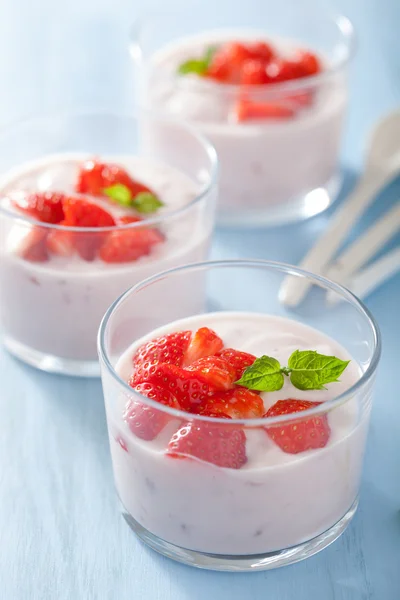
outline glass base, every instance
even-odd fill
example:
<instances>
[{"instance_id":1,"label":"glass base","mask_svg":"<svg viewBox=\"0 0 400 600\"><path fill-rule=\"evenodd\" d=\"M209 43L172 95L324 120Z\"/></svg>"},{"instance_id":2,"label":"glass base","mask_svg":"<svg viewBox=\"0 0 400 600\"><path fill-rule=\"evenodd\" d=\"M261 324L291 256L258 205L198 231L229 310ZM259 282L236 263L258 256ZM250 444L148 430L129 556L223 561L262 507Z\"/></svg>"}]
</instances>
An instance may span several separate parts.
<instances>
[{"instance_id":1,"label":"glass base","mask_svg":"<svg viewBox=\"0 0 400 600\"><path fill-rule=\"evenodd\" d=\"M358 497L346 514L332 527L318 536L302 544L287 549L264 554L243 556L237 555L219 555L204 553L178 547L163 540L152 534L144 528L122 507L122 513L127 523L140 539L154 550L167 557L177 561L197 568L221 571L254 571L267 570L289 565L305 559L321 551L335 541L345 530L356 512L358 505Z\"/></svg>"},{"instance_id":2,"label":"glass base","mask_svg":"<svg viewBox=\"0 0 400 600\"><path fill-rule=\"evenodd\" d=\"M72 360L47 354L31 348L7 336L3 336L2 340L5 347L12 355L24 362L36 368L49 373L61 374L70 376L85 377L100 377L100 367L98 361Z\"/></svg>"},{"instance_id":3,"label":"glass base","mask_svg":"<svg viewBox=\"0 0 400 600\"><path fill-rule=\"evenodd\" d=\"M233 208L221 208L217 214L217 224L223 227L246 227L251 228L258 227L279 226L306 220L321 213L331 206L337 198L342 186L343 178L340 173L336 173L324 186L315 189L287 203L272 205L262 209L254 209L236 210Z\"/></svg>"}]
</instances>

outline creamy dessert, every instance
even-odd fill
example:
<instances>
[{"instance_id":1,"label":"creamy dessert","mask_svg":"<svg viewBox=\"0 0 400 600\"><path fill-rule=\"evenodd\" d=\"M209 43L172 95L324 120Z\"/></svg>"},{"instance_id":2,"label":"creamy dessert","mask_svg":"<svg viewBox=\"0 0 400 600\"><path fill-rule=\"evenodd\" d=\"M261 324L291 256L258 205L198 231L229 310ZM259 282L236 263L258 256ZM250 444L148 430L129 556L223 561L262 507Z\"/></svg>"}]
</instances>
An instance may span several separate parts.
<instances>
[{"instance_id":1,"label":"creamy dessert","mask_svg":"<svg viewBox=\"0 0 400 600\"><path fill-rule=\"evenodd\" d=\"M213 144L219 156L221 170L219 204L221 219L226 222L243 222L288 221L318 213L326 208L337 179L339 145L347 97L347 88L343 73L334 71L326 57L321 56L293 41L280 39L268 40L248 31L217 31L180 39L155 52L142 67L142 104L194 122ZM315 190L326 190L328 195L309 195Z\"/></svg>"},{"instance_id":2,"label":"creamy dessert","mask_svg":"<svg viewBox=\"0 0 400 600\"><path fill-rule=\"evenodd\" d=\"M135 342L118 360L114 370L132 387L132 393L105 393L110 442L117 491L125 510L136 523L161 539L182 548L219 555L254 555L282 550L310 540L333 527L356 504L368 421L368 410L361 412L355 396L333 409L321 410L322 405L349 389L362 376L360 367L339 344L321 332L295 321L263 314L221 312L198 315L172 323Z\"/></svg>"},{"instance_id":3,"label":"creamy dessert","mask_svg":"<svg viewBox=\"0 0 400 600\"><path fill-rule=\"evenodd\" d=\"M2 177L0 184L0 313L6 344L22 346L34 352L75 361L97 361L96 334L102 317L108 306L130 286L161 270L206 258L213 217L201 219L198 213L207 210L207 200L198 203L194 202L201 191L199 184L171 166L146 158L132 156L92 158L81 154L58 154L24 165Z\"/></svg>"}]
</instances>

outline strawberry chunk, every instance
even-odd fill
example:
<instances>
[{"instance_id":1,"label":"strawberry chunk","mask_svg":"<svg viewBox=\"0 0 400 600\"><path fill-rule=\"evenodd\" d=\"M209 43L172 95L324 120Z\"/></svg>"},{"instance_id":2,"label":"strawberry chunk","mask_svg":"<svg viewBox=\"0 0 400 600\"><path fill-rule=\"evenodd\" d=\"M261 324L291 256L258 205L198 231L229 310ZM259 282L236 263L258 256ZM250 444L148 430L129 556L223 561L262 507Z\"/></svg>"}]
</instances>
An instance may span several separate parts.
<instances>
[{"instance_id":1,"label":"strawberry chunk","mask_svg":"<svg viewBox=\"0 0 400 600\"><path fill-rule=\"evenodd\" d=\"M144 228L139 228L115 231L109 235L100 249L99 254L100 258L105 262L110 263L120 263L131 262L137 260L143 256L150 254L153 246L164 241L164 237L158 229L142 227Z\"/></svg>"},{"instance_id":2,"label":"strawberry chunk","mask_svg":"<svg viewBox=\"0 0 400 600\"><path fill-rule=\"evenodd\" d=\"M127 406L123 418L127 422L132 433L141 439L149 441L154 439L162 430L170 419L170 416L161 410L158 410L139 401L130 401ZM146 383L136 385L134 389L139 393L158 402L163 405L180 409L180 406L175 397L171 392L159 386Z\"/></svg>"},{"instance_id":3,"label":"strawberry chunk","mask_svg":"<svg viewBox=\"0 0 400 600\"><path fill-rule=\"evenodd\" d=\"M267 435L286 453L295 454L314 449L322 448L326 446L329 440L331 431L328 422L327 415L325 414L302 419L297 419L290 423L266 428ZM320 402L314 402L295 399L278 400L266 413L264 417L274 417L297 413L312 408L321 404Z\"/></svg>"},{"instance_id":4,"label":"strawberry chunk","mask_svg":"<svg viewBox=\"0 0 400 600\"><path fill-rule=\"evenodd\" d=\"M146 382L170 392L175 397L182 409L188 412L196 411L196 407L204 404L208 396L212 395L216 390L211 384L198 373L193 373L171 364L159 364L149 368L146 377ZM129 381L129 385L134 386L135 376Z\"/></svg>"},{"instance_id":5,"label":"strawberry chunk","mask_svg":"<svg viewBox=\"0 0 400 600\"><path fill-rule=\"evenodd\" d=\"M161 363L174 365L178 367L182 366L184 355L188 347L191 336L191 331L182 331L161 336L140 346L132 358L133 362L134 372L131 380L134 384L145 381L151 370L155 366Z\"/></svg>"},{"instance_id":6,"label":"strawberry chunk","mask_svg":"<svg viewBox=\"0 0 400 600\"><path fill-rule=\"evenodd\" d=\"M53 192L41 192L33 193L18 190L10 194L10 199L13 206L24 213L39 221L52 224L58 224L64 217L63 206L64 194Z\"/></svg>"},{"instance_id":7,"label":"strawberry chunk","mask_svg":"<svg viewBox=\"0 0 400 600\"><path fill-rule=\"evenodd\" d=\"M297 62L302 72L302 76L312 76L320 73L322 69L320 61L317 56L313 53L308 51L299 51L297 55Z\"/></svg>"},{"instance_id":8,"label":"strawberry chunk","mask_svg":"<svg viewBox=\"0 0 400 600\"><path fill-rule=\"evenodd\" d=\"M47 232L40 228L34 227L27 232L20 242L17 251L20 257L31 262L45 262L49 260L49 258L46 244Z\"/></svg>"},{"instance_id":9,"label":"strawberry chunk","mask_svg":"<svg viewBox=\"0 0 400 600\"><path fill-rule=\"evenodd\" d=\"M217 393L212 395L199 409L199 414L210 416L221 416L226 415L234 419L241 419L262 418L264 411L264 405L260 396L256 393L244 388L236 388L231 390Z\"/></svg>"},{"instance_id":10,"label":"strawberry chunk","mask_svg":"<svg viewBox=\"0 0 400 600\"><path fill-rule=\"evenodd\" d=\"M260 85L268 83L270 80L267 74L265 63L261 60L257 59L252 59L244 62L241 68L240 77L240 83L244 85Z\"/></svg>"},{"instance_id":11,"label":"strawberry chunk","mask_svg":"<svg viewBox=\"0 0 400 600\"><path fill-rule=\"evenodd\" d=\"M239 122L251 120L267 120L265 119L281 120L291 118L295 115L295 111L290 107L283 104L268 102L253 102L242 98L237 104L236 109L236 117Z\"/></svg>"},{"instance_id":12,"label":"strawberry chunk","mask_svg":"<svg viewBox=\"0 0 400 600\"><path fill-rule=\"evenodd\" d=\"M275 52L271 45L265 42L254 42L247 45L248 50L253 58L261 61L265 64L270 62L275 56Z\"/></svg>"},{"instance_id":13,"label":"strawberry chunk","mask_svg":"<svg viewBox=\"0 0 400 600\"><path fill-rule=\"evenodd\" d=\"M88 160L81 165L78 176L76 187L77 192L90 194L94 196L104 196L104 189L112 186L116 184L120 184L125 186L130 190L133 197L142 192L152 192L149 188L143 184L134 180L125 170L117 165L98 162L95 160Z\"/></svg>"},{"instance_id":14,"label":"strawberry chunk","mask_svg":"<svg viewBox=\"0 0 400 600\"><path fill-rule=\"evenodd\" d=\"M73 255L75 253L75 249L71 232L67 231L62 231L61 229L51 231L48 236L46 242L48 251L52 254L64 257L68 257ZM67 225L67 221L61 221L60 225Z\"/></svg>"},{"instance_id":15,"label":"strawberry chunk","mask_svg":"<svg viewBox=\"0 0 400 600\"><path fill-rule=\"evenodd\" d=\"M195 458L224 468L239 469L247 462L246 450L245 446L246 442L246 436L242 429L230 427L224 427L219 423L193 422L187 424L176 432L171 439L167 451L167 456L178 458Z\"/></svg>"},{"instance_id":16,"label":"strawberry chunk","mask_svg":"<svg viewBox=\"0 0 400 600\"><path fill-rule=\"evenodd\" d=\"M225 359L214 356L206 356L195 361L190 365L185 368L185 370L199 374L206 381L216 389L219 390L228 390L232 388L235 380L235 370Z\"/></svg>"},{"instance_id":17,"label":"strawberry chunk","mask_svg":"<svg viewBox=\"0 0 400 600\"><path fill-rule=\"evenodd\" d=\"M226 348L216 353L216 356L222 358L231 365L231 366L235 371L235 381L241 378L246 368L252 365L257 357L249 353L243 352L230 348Z\"/></svg>"},{"instance_id":18,"label":"strawberry chunk","mask_svg":"<svg viewBox=\"0 0 400 600\"><path fill-rule=\"evenodd\" d=\"M236 42L223 44L215 53L207 70L207 76L226 83L238 83L240 79L241 70L244 62L252 58L252 55L248 48L244 44Z\"/></svg>"},{"instance_id":19,"label":"strawberry chunk","mask_svg":"<svg viewBox=\"0 0 400 600\"><path fill-rule=\"evenodd\" d=\"M91 203L84 199L72 197L66 197L63 202L63 208L65 217L64 224L76 227L111 227L116 225L115 221L112 215L98 205Z\"/></svg>"},{"instance_id":20,"label":"strawberry chunk","mask_svg":"<svg viewBox=\"0 0 400 600\"><path fill-rule=\"evenodd\" d=\"M215 354L223 348L223 341L214 331L206 327L202 327L193 334L188 348L185 355L183 366L187 366L200 358L201 358Z\"/></svg>"}]
</instances>

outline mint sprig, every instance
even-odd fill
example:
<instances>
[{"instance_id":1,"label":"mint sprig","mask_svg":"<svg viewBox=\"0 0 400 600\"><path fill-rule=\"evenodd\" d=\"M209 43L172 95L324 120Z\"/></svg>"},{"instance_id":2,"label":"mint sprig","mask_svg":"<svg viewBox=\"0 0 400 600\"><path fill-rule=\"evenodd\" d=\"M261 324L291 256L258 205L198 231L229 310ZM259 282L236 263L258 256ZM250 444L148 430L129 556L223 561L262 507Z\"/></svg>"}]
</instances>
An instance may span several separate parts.
<instances>
[{"instance_id":1,"label":"mint sprig","mask_svg":"<svg viewBox=\"0 0 400 600\"><path fill-rule=\"evenodd\" d=\"M300 351L296 350L289 358L287 367L282 367L277 359L263 355L259 358L249 367L244 372L241 378L234 383L249 389L264 392L279 391L284 385L284 376L288 376L295 387L301 390L318 390L325 389L326 384L339 381L340 376L351 361L344 361L334 356L323 355L311 350Z\"/></svg>"},{"instance_id":2,"label":"mint sprig","mask_svg":"<svg viewBox=\"0 0 400 600\"><path fill-rule=\"evenodd\" d=\"M129 187L118 183L103 189L103 193L109 197L113 201L123 206L131 207L135 209L140 213L148 214L155 212L165 204L155 195L150 192L141 192L133 197Z\"/></svg>"},{"instance_id":3,"label":"mint sprig","mask_svg":"<svg viewBox=\"0 0 400 600\"><path fill-rule=\"evenodd\" d=\"M178 68L178 73L182 75L191 74L196 74L202 76L206 74L210 65L216 50L216 46L212 46L207 48L203 56L199 58L195 59L189 59L181 64Z\"/></svg>"}]
</instances>

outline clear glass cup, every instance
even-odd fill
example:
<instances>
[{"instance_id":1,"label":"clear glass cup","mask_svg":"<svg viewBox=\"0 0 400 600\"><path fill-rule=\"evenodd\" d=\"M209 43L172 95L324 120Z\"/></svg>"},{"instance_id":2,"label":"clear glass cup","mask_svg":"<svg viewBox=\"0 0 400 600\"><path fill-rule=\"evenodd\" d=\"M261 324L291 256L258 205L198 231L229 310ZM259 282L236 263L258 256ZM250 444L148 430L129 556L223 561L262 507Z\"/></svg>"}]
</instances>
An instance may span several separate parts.
<instances>
[{"instance_id":1,"label":"clear glass cup","mask_svg":"<svg viewBox=\"0 0 400 600\"><path fill-rule=\"evenodd\" d=\"M161 116L142 114L139 122L136 117L100 113L63 116L48 116L25 121L1 133L0 229L0 317L4 344L10 352L31 365L47 371L84 376L99 376L96 340L99 324L108 306L129 287L161 270L206 258L213 227L217 189L217 159L213 147L188 125ZM144 221L108 228L76 228L40 223L13 211L3 204L11 189L21 188L33 191L51 189L74 194L73 179L77 176L78 162L93 156L111 162L130 161L132 156L147 160L147 164L167 196L167 186L172 185L169 195L182 195L181 202ZM110 235L128 235L145 230L156 232L158 243L151 247L149 254L131 262L107 263L96 257L96 251ZM59 233L72 236L79 253L71 257L49 256L46 249ZM155 121L160 135L164 136L157 149L148 150L142 138L147 126L154 128ZM191 191L186 195L180 179L176 180L177 175L184 178Z\"/></svg>"},{"instance_id":2,"label":"clear glass cup","mask_svg":"<svg viewBox=\"0 0 400 600\"><path fill-rule=\"evenodd\" d=\"M359 300L344 288L321 277L284 264L264 261L231 260L190 265L161 273L131 288L109 308L100 327L98 345L115 483L125 519L136 534L152 548L171 558L197 567L233 571L270 569L304 559L325 548L345 530L357 508L361 473L376 369L380 358L380 334L373 318ZM250 420L227 420L189 414L160 404L136 392L126 383L132 371L132 344L144 336L155 338L154 331L186 317L225 318L228 311L238 323L243 314L261 319L268 315L289 318L319 331L339 343L359 366L359 380L343 393L301 413ZM246 436L248 462L241 468L224 468L203 460L177 460L166 453L172 435L183 426L197 427L207 436ZM258 443L266 444L265 430L301 426L311 415L315 419L328 419L332 436L326 447L288 455L271 444L259 456ZM280 303L279 292L282 282L288 274L315 284L305 301L294 309ZM133 405L148 414L158 430L152 437L136 423L132 429L124 419L126 408ZM193 312L185 299L194 293L203 305ZM167 298L175 295L176 301L159 312L159 297ZM171 326L171 331L189 329L190 324ZM327 292L339 302L334 306L326 301Z\"/></svg>"},{"instance_id":3,"label":"clear glass cup","mask_svg":"<svg viewBox=\"0 0 400 600\"><path fill-rule=\"evenodd\" d=\"M223 225L257 226L281 224L306 219L323 211L336 199L341 183L339 156L342 128L347 102L347 66L353 51L353 29L347 18L331 14L322 2L315 0L285 0L279 3L269 0L263 1L263 14L268 16L261 19L259 0L248 0L245 12L230 2L219 2L216 10L208 11L191 5L188 11L174 13L172 9L143 17L134 25L131 38L131 54L134 62L139 104L194 122L216 147L221 167L218 220ZM319 75L268 85L240 86L215 83L210 80L177 75L177 65L187 58L201 55L205 47L227 40L250 41L254 39L272 41L286 49L305 48L317 52L325 65L325 70ZM235 121L235 105L244 95L248 102L278 104L293 113L290 118L241 122Z\"/></svg>"}]
</instances>

